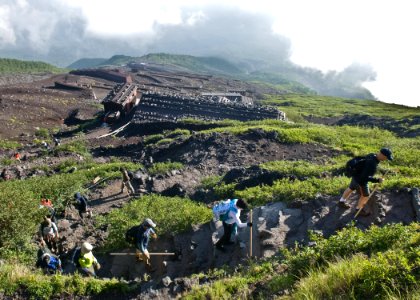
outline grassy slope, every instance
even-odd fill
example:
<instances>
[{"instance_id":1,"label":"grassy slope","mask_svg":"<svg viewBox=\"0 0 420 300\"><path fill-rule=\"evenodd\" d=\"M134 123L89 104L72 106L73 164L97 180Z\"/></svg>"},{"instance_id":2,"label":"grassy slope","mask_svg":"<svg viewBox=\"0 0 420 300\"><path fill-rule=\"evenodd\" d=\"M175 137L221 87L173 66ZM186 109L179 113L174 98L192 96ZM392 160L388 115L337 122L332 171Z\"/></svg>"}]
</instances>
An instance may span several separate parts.
<instances>
[{"instance_id":1,"label":"grassy slope","mask_svg":"<svg viewBox=\"0 0 420 300\"><path fill-rule=\"evenodd\" d=\"M379 117L388 117L397 120L405 118L411 118L414 116L420 116L420 107L414 108L401 105L393 104L370 100L350 99L335 97L313 95L293 94L269 96L261 103L268 105L278 106L289 115L296 117L301 116L328 117L334 117L346 115L367 115Z\"/></svg>"},{"instance_id":2,"label":"grassy slope","mask_svg":"<svg viewBox=\"0 0 420 300\"><path fill-rule=\"evenodd\" d=\"M357 256L356 252L371 254L372 250L361 249L340 255L343 260L339 260L335 257L327 258L320 264L312 265L302 273L283 273L273 278L273 272L282 270L286 267L295 266L293 270L300 270L296 265L302 256L310 262L321 258L327 248L334 247L337 243L332 240L326 242L318 241L324 246L315 251L308 249L287 254L287 261L258 262L241 269L241 273L228 277L224 270L215 270L217 280L212 286L197 287L192 295L230 295L237 297L245 295L253 290L257 282L263 291L280 294L286 290L295 293L297 298L307 298L318 299L317 296L304 296L320 292L323 298L328 297L330 292L344 296L349 292L354 293L366 277L373 282L377 279L382 278L379 285L373 285L371 290L379 295L405 293L406 289L414 290L413 295L419 295L419 291L409 278L419 279L418 269L412 269L412 263L420 260L418 229L414 224L414 233L405 227L392 228L380 234L386 235L396 232L393 239L405 241L404 245L385 243L382 249L375 250L378 254L373 257ZM274 121L246 122L224 121L218 122L218 128L202 132L224 131L239 134L254 128L277 132L279 141L290 143L317 143L355 154L376 151L379 147L386 146L393 148L396 158L394 164L384 167L393 170L383 186L387 188L420 185L420 138L399 138L388 131L345 126L341 127L332 127L305 123L297 124ZM2 256L12 263L33 264L33 245L29 242L41 217L35 200L46 194L59 200L57 204L64 204L76 190L79 190L94 177L119 176L118 169L122 162L101 165L87 164L72 174L55 175L47 178L39 177L18 181L0 182L0 199L14 199L12 206L9 202L0 202L1 243L0 248ZM234 194L248 199L254 204L262 203L273 200L289 200L286 195L311 200L320 189L323 194L338 195L349 181L345 178L337 177L327 180L320 178L320 172L332 172L340 167L349 156L343 155L331 159L325 165L320 166L307 162L271 162L261 166L268 169L275 170L288 174L295 174L310 177L305 181L278 181L272 186L257 187L236 192L232 186L219 185L215 180L211 185L221 196ZM42 288L30 273L25 272L13 278L5 276L4 269L0 271L0 290L13 292L20 281L33 295L37 295ZM122 219L127 226L144 213L142 203L133 202L122 210L108 215L101 222L119 223ZM165 230L184 229L188 222L205 222L210 217L202 213L206 209L189 202L185 202L185 209L191 211L192 219L187 219L181 215L173 216L174 224L169 224ZM312 110L312 114L323 117L334 103L340 112L350 105L346 99L341 107L333 98L322 103L322 98L301 96L300 105L305 108L304 99L308 99L307 106L313 105L312 101L318 101L319 110ZM325 291L318 285L323 282L316 278L332 278L350 265L356 265L355 269L348 277L349 284L345 286L337 285ZM403 274L392 290L386 290L387 280L391 280L395 273L379 273L384 266L393 266ZM159 143L159 138L166 139L175 135L188 133L178 130L166 132L150 143ZM415 115L417 111L399 106L399 113L407 117ZM340 242L343 249L351 248L355 240L347 238ZM122 242L120 239L109 240L107 247L112 248ZM362 241L370 238L362 232L356 232L357 239ZM353 105L355 110L364 108L364 103L356 101ZM84 151L83 147L67 148L62 151ZM65 170L76 162L63 163L59 168ZM392 105L379 104L389 111L394 111ZM150 201L165 201L165 199L151 198ZM131 164L126 166L133 169L137 166ZM53 295L61 289L48 292ZM77 283L80 288L85 283ZM375 109L370 114L376 115ZM19 245L18 252L15 245Z\"/></svg>"},{"instance_id":3,"label":"grassy slope","mask_svg":"<svg viewBox=\"0 0 420 300\"><path fill-rule=\"evenodd\" d=\"M11 59L0 58L0 74L10 74L27 73L57 73L64 72L65 70L43 62L33 61L26 61Z\"/></svg>"}]
</instances>

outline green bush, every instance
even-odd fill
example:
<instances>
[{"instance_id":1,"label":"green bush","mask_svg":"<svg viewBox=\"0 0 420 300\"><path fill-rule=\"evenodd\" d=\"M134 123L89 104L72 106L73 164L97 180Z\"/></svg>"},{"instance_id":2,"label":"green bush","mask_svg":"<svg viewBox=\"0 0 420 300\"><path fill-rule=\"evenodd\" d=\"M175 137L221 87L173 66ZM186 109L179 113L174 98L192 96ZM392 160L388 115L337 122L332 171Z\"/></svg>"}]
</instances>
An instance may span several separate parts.
<instances>
[{"instance_id":1,"label":"green bush","mask_svg":"<svg viewBox=\"0 0 420 300\"><path fill-rule=\"evenodd\" d=\"M0 149L6 150L9 149L16 149L22 146L21 145L21 144L15 141L11 141L2 139L0 139Z\"/></svg>"},{"instance_id":2,"label":"green bush","mask_svg":"<svg viewBox=\"0 0 420 300\"><path fill-rule=\"evenodd\" d=\"M71 142L63 144L62 144L54 148L54 153L57 154L61 152L65 152L76 153L81 155L85 157L89 157L91 156L89 152L85 141L83 140L78 140L76 141Z\"/></svg>"},{"instance_id":3,"label":"green bush","mask_svg":"<svg viewBox=\"0 0 420 300\"><path fill-rule=\"evenodd\" d=\"M166 138L173 138L181 136L188 136L190 135L190 131L186 129L177 129L170 131L166 131L163 133Z\"/></svg>"},{"instance_id":4,"label":"green bush","mask_svg":"<svg viewBox=\"0 0 420 300\"><path fill-rule=\"evenodd\" d=\"M183 168L184 167L182 163L178 162L157 162L159 163L155 163L150 167L148 169L149 174L154 175L162 174L160 175L162 175L173 170L179 170Z\"/></svg>"},{"instance_id":5,"label":"green bush","mask_svg":"<svg viewBox=\"0 0 420 300\"><path fill-rule=\"evenodd\" d=\"M73 198L75 192L83 192L87 185L90 185L91 180L97 176L104 178L117 178L121 176L119 169L121 165L129 168L133 168L137 165L130 163L112 163L110 164L86 164L75 172L70 174L58 174L47 177L33 177L23 180L15 180L0 182L0 221L0 255L5 256L26 256L31 257L33 250L29 241L36 233L44 211L39 209L39 202L42 197L49 197L58 211L63 210L66 205L68 200Z\"/></svg>"},{"instance_id":6,"label":"green bush","mask_svg":"<svg viewBox=\"0 0 420 300\"><path fill-rule=\"evenodd\" d=\"M408 226L405 226L401 224L387 225L383 227L372 226L365 232L353 226L343 229L327 239L315 234L311 234L311 239L317 244L313 247L306 247L302 249L286 250L283 252L290 267L290 271L296 275L304 273L310 268L321 266L337 257L347 257L359 252L369 254L386 251L392 249L408 248L420 245L420 235L418 231L420 225L416 222Z\"/></svg>"},{"instance_id":7,"label":"green bush","mask_svg":"<svg viewBox=\"0 0 420 300\"><path fill-rule=\"evenodd\" d=\"M124 238L126 230L135 225L140 224L146 218L151 218L157 225L157 231L158 235L178 233L182 231L190 229L192 224L201 224L212 220L212 211L205 206L194 202L190 200L177 197L172 198L155 195L151 195L140 198L125 205L121 209L111 211L107 216L100 216L97 218L98 226L102 226L109 225L108 230L109 234L104 247L104 250L120 249L127 246Z\"/></svg>"},{"instance_id":8,"label":"green bush","mask_svg":"<svg viewBox=\"0 0 420 300\"><path fill-rule=\"evenodd\" d=\"M45 128L40 128L35 131L35 136L39 138L48 139L50 136L49 130Z\"/></svg>"},{"instance_id":9,"label":"green bush","mask_svg":"<svg viewBox=\"0 0 420 300\"><path fill-rule=\"evenodd\" d=\"M390 250L373 254L371 258L358 254L343 260L340 259L336 262L327 264L325 269L313 269L303 278L298 283L296 289L292 296L295 299L384 299L389 295L398 294L404 297L417 289L420 275L416 270L420 257L420 253L414 254L414 248L407 250Z\"/></svg>"},{"instance_id":10,"label":"green bush","mask_svg":"<svg viewBox=\"0 0 420 300\"><path fill-rule=\"evenodd\" d=\"M104 280L86 277L83 277L77 273L73 275L55 275L51 276L43 275L40 270L33 271L26 267L18 264L13 265L5 264L0 271L0 292L9 297L15 296L15 293L22 293L22 289L26 297L33 299L49 299L69 295L76 295L81 296L86 295L98 295L102 293L112 291L120 293L126 293L136 288L136 285L128 287L128 283L120 281L116 279L104 279Z\"/></svg>"},{"instance_id":11,"label":"green bush","mask_svg":"<svg viewBox=\"0 0 420 300\"><path fill-rule=\"evenodd\" d=\"M154 135L150 135L144 138L144 144L147 145L155 143L164 138L164 135L162 134L156 134Z\"/></svg>"}]
</instances>

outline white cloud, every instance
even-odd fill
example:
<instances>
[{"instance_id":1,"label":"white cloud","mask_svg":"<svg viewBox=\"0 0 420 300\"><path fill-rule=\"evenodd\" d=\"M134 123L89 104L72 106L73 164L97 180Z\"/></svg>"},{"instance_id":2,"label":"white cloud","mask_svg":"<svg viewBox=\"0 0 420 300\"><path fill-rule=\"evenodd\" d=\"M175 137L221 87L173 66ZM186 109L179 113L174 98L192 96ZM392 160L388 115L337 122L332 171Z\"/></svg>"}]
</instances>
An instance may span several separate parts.
<instances>
[{"instance_id":1,"label":"white cloud","mask_svg":"<svg viewBox=\"0 0 420 300\"><path fill-rule=\"evenodd\" d=\"M213 37L219 42L230 41L226 34L236 34L235 38L241 38L241 25L248 32L261 37L254 49L247 41L241 52L267 48L266 54L276 55L276 49L291 50L290 59L297 64L316 68L324 71L333 70L341 71L353 63L369 64L378 74L376 81L364 84L381 100L402 103L409 105L420 105L420 101L416 100L416 73L420 68L420 61L417 57L420 49L417 39L417 30L420 26L420 20L417 16L416 1L404 0L342 0L258 0L124 0L114 1L92 0L1 0L0 9L0 54L47 57L59 53L57 60L70 60L88 56L108 56L118 53L137 55L160 48L164 50L173 49L180 52L185 50L175 37L185 38L179 30L186 30L196 45L200 44L200 33L205 33L208 40L201 43L208 46L206 51L217 49L209 40ZM220 12L224 18L219 20L224 28L213 23L212 28L221 32L207 32L201 24L209 21L209 11ZM171 41L175 48L161 40L162 36L168 39L168 32L175 36ZM280 36L277 41L265 26L272 21L272 31ZM263 24L254 24L255 28L240 16ZM189 54L200 54L200 49L192 47ZM279 56L286 57L289 52L282 52ZM237 50L229 47L224 53ZM229 24L230 17L237 24ZM286 43L283 37L288 37L290 44ZM224 15L222 11L227 11L232 15ZM261 18L261 14L266 15L266 21ZM211 14L214 19L218 14Z\"/></svg>"},{"instance_id":2,"label":"white cloud","mask_svg":"<svg viewBox=\"0 0 420 300\"><path fill-rule=\"evenodd\" d=\"M10 14L10 9L6 6L0 6L0 47L2 47L8 45L14 45L16 41L16 37L12 28L11 27L9 18Z\"/></svg>"}]
</instances>

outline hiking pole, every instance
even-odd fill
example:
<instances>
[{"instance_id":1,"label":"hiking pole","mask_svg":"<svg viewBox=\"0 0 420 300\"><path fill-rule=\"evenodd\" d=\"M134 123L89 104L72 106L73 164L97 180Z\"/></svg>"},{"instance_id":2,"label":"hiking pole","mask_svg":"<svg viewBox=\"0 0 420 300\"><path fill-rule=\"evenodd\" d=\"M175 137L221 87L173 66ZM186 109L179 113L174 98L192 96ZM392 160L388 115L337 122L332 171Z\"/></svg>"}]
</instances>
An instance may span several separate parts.
<instances>
[{"instance_id":1,"label":"hiking pole","mask_svg":"<svg viewBox=\"0 0 420 300\"><path fill-rule=\"evenodd\" d=\"M377 184L376 184L374 188L370 194L369 193L368 198L365 204L360 208L359 209L356 214L355 213L354 219L357 218L357 217L360 213L364 207L368 202L369 200L378 188L379 187L379 183ZM388 169L383 176L384 178L390 170L391 169Z\"/></svg>"},{"instance_id":2,"label":"hiking pole","mask_svg":"<svg viewBox=\"0 0 420 300\"><path fill-rule=\"evenodd\" d=\"M100 183L101 183L108 179L112 177L113 176L108 176L110 177L103 178L103 179L98 181L94 184L86 188L89 189L90 189L94 187Z\"/></svg>"},{"instance_id":3,"label":"hiking pole","mask_svg":"<svg viewBox=\"0 0 420 300\"><path fill-rule=\"evenodd\" d=\"M252 257L252 248L253 244L252 239L252 234L253 228L251 225L250 230L250 257ZM254 221L253 220L252 208L250 211L250 222Z\"/></svg>"}]
</instances>

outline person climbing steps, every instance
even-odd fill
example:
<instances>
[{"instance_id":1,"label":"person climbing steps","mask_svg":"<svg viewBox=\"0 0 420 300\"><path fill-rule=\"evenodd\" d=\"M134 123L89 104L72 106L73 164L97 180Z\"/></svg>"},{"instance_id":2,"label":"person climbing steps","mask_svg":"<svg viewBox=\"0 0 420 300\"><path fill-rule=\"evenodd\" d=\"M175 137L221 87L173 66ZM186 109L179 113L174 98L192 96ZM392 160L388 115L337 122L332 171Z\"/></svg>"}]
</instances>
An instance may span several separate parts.
<instances>
[{"instance_id":1,"label":"person climbing steps","mask_svg":"<svg viewBox=\"0 0 420 300\"><path fill-rule=\"evenodd\" d=\"M371 214L370 210L368 208L364 208L369 198L370 193L369 189L368 182L382 183L384 178L377 178L373 177L377 171L377 167L380 162L387 160L392 161L393 159L392 151L387 148L383 148L376 154L372 153L364 157L356 157L347 162L346 167L347 176L351 177L351 181L349 186L342 195L338 203L338 206L345 209L351 208L351 206L346 202L350 195L356 190L360 192L360 197L356 209L360 211L359 215L363 216L367 216Z\"/></svg>"}]
</instances>

